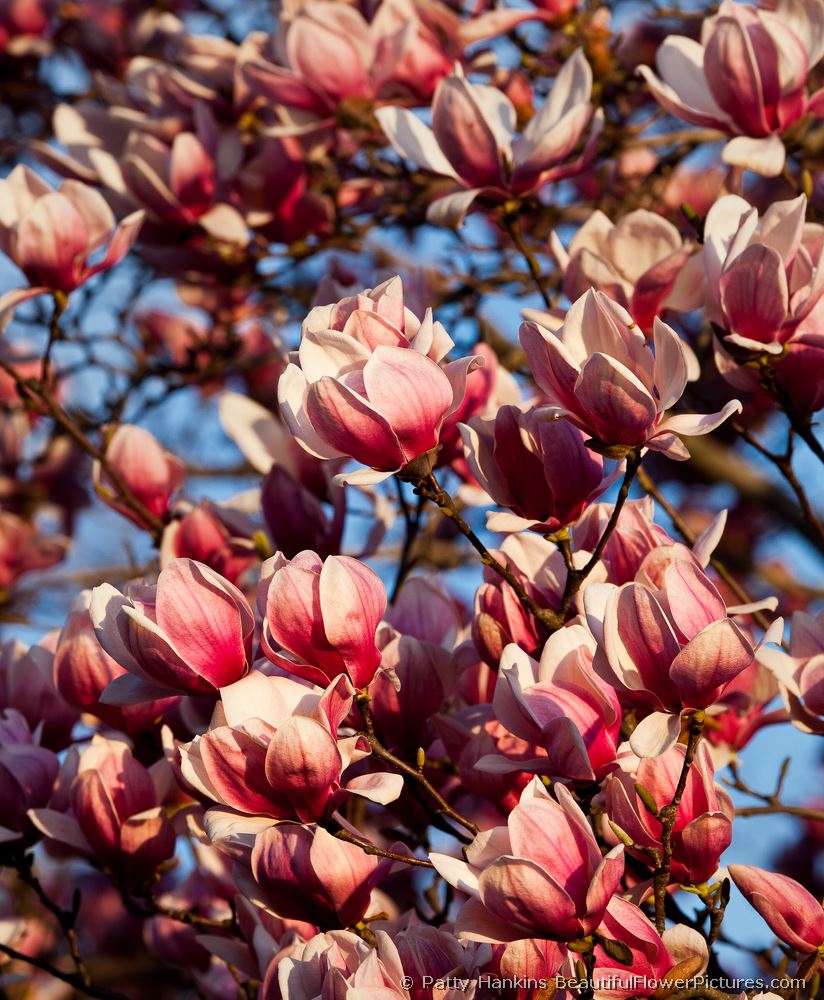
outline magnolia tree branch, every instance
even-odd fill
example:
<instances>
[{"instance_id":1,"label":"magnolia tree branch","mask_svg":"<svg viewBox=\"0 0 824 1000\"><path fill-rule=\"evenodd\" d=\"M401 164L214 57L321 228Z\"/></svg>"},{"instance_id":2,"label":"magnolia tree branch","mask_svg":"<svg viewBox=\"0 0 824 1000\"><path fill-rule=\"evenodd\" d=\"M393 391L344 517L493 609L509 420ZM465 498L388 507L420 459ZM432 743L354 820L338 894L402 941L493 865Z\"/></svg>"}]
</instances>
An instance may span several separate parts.
<instances>
[{"instance_id":1,"label":"magnolia tree branch","mask_svg":"<svg viewBox=\"0 0 824 1000\"><path fill-rule=\"evenodd\" d=\"M446 816L466 829L474 836L480 831L476 824L453 809L426 777L422 768L414 767L393 754L381 743L376 734L369 704L368 694L363 693L357 696L357 703L363 717L365 728L364 735L368 741L374 755L378 758L385 761L421 786L434 803L436 813Z\"/></svg>"},{"instance_id":2,"label":"magnolia tree branch","mask_svg":"<svg viewBox=\"0 0 824 1000\"><path fill-rule=\"evenodd\" d=\"M132 1000L125 994L86 982L78 973L68 973L61 970L47 961L28 955L0 942L0 951L11 959L25 963L36 968L69 985L79 994L99 1000Z\"/></svg>"},{"instance_id":3,"label":"magnolia tree branch","mask_svg":"<svg viewBox=\"0 0 824 1000\"><path fill-rule=\"evenodd\" d=\"M31 854L15 851L14 856L6 861L17 873L18 878L34 892L42 906L53 915L64 934L79 980L87 986L91 983L91 977L80 949L76 931L76 925L80 902L79 889L74 892L71 909L65 909L52 900L35 874L33 868L33 858Z\"/></svg>"},{"instance_id":4,"label":"magnolia tree branch","mask_svg":"<svg viewBox=\"0 0 824 1000\"><path fill-rule=\"evenodd\" d=\"M522 585L510 567L503 564L490 553L484 544L458 511L456 501L440 485L433 474L429 474L427 478L419 480L415 486L415 492L436 504L442 513L452 521L458 529L470 542L479 554L483 563L491 568L507 582L523 605L528 609L537 620L551 631L555 631L563 625L563 616L550 609L541 607Z\"/></svg>"},{"instance_id":5,"label":"magnolia tree branch","mask_svg":"<svg viewBox=\"0 0 824 1000\"><path fill-rule=\"evenodd\" d=\"M672 836L679 808L685 791L690 769L694 760L704 727L704 711L695 711L690 717L686 750L678 782L670 803L659 810L657 817L661 825L661 860L654 873L653 879L656 928L661 935L665 929L665 898L670 883L672 852Z\"/></svg>"},{"instance_id":6,"label":"magnolia tree branch","mask_svg":"<svg viewBox=\"0 0 824 1000\"><path fill-rule=\"evenodd\" d=\"M106 458L105 451L94 443L81 429L76 422L57 402L49 389L42 381L21 376L11 364L0 357L0 368L13 379L20 395L24 402L31 402L31 397L35 397L45 405L49 415L68 435L80 448L99 463L117 493L117 500L121 502L140 518L156 543L160 541L165 525L163 521L150 511L145 506L133 493L121 476Z\"/></svg>"}]
</instances>

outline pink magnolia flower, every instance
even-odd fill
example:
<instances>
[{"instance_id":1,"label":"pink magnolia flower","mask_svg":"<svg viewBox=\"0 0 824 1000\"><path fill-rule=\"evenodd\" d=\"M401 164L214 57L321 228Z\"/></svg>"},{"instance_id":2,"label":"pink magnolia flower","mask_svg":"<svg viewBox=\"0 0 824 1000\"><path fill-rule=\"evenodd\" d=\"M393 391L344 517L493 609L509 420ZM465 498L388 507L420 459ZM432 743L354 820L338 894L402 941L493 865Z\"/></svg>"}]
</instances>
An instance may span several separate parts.
<instances>
[{"instance_id":1,"label":"pink magnolia flower","mask_svg":"<svg viewBox=\"0 0 824 1000\"><path fill-rule=\"evenodd\" d=\"M40 743L55 751L63 750L70 741L72 729L79 713L68 702L56 686L53 674L54 654L53 649L56 632L50 632L39 642L28 647L17 640L9 640L0 646L0 709L15 709L21 713L33 731L40 727Z\"/></svg>"},{"instance_id":2,"label":"pink magnolia flower","mask_svg":"<svg viewBox=\"0 0 824 1000\"><path fill-rule=\"evenodd\" d=\"M510 586L490 568L484 568L484 581L476 592L471 626L473 643L486 664L497 671L504 647L513 642L527 652L532 653L546 636L545 630L521 603ZM495 557L509 566L521 585L541 606L553 608L558 606L563 592L566 570L562 554L554 544L535 534L509 534L499 550L492 553Z\"/></svg>"},{"instance_id":3,"label":"pink magnolia flower","mask_svg":"<svg viewBox=\"0 0 824 1000\"><path fill-rule=\"evenodd\" d=\"M656 213L639 209L625 215L615 224L600 210L594 211L576 233L566 250L555 232L551 236L550 247L564 275L564 294L573 302L591 288L604 292L628 312L645 333L652 331L655 317L667 309L686 312L701 307L704 292L702 257L671 223Z\"/></svg>"},{"instance_id":4,"label":"pink magnolia flower","mask_svg":"<svg viewBox=\"0 0 824 1000\"><path fill-rule=\"evenodd\" d=\"M260 1000L313 1000L315 996L332 995L341 1000L367 995L375 1000L410 1000L410 992L399 984L404 972L396 948L387 933L381 929L376 932L376 947L372 947L351 931L332 930L317 935L288 955L271 963L261 987Z\"/></svg>"},{"instance_id":5,"label":"pink magnolia flower","mask_svg":"<svg viewBox=\"0 0 824 1000\"><path fill-rule=\"evenodd\" d=\"M68 540L62 537L46 537L40 534L35 525L8 511L0 511L0 600L8 599L10 590L19 577L26 573L51 567L65 558L68 546Z\"/></svg>"},{"instance_id":6,"label":"pink magnolia flower","mask_svg":"<svg viewBox=\"0 0 824 1000\"><path fill-rule=\"evenodd\" d=\"M550 407L528 408L506 405L500 407L495 416L488 419L477 417L460 426L467 463L475 479L497 504L509 508L510 512L490 512L486 518L489 530L508 532L529 529L544 534L552 533L575 522L589 503L606 490L615 477L605 475L603 459L586 447L584 434Z\"/></svg>"},{"instance_id":7,"label":"pink magnolia flower","mask_svg":"<svg viewBox=\"0 0 824 1000\"><path fill-rule=\"evenodd\" d=\"M169 144L149 132L134 130L125 145L122 163L123 182L134 200L146 210L152 226L200 227L217 240L243 247L248 241L247 224L240 212L221 198L218 189L217 165L219 130L217 122L206 112L201 117L202 128L196 132L180 131Z\"/></svg>"},{"instance_id":8,"label":"pink magnolia flower","mask_svg":"<svg viewBox=\"0 0 824 1000\"><path fill-rule=\"evenodd\" d=\"M170 496L180 487L184 476L183 463L175 456L164 450L150 432L135 425L121 424L115 429L105 449L107 463L122 480L132 494L151 514L161 518L166 512ZM97 493L105 503L139 526L145 527L141 516L126 505L104 467L98 462L94 463L93 477Z\"/></svg>"},{"instance_id":9,"label":"pink magnolia flower","mask_svg":"<svg viewBox=\"0 0 824 1000\"><path fill-rule=\"evenodd\" d=\"M793 614L791 625L791 642L789 655L779 648L763 648L759 654L759 660L769 668L779 684L781 694L794 725L802 731L824 734L824 610L815 617L804 611L798 611Z\"/></svg>"},{"instance_id":10,"label":"pink magnolia flower","mask_svg":"<svg viewBox=\"0 0 824 1000\"><path fill-rule=\"evenodd\" d=\"M94 275L113 266L123 258L133 245L143 220L142 212L134 212L116 226L110 207L97 191L77 181L64 181L56 191L23 164L15 168L7 179L0 180L0 248L23 272L32 287L7 293L0 298L0 310L8 308L35 296L49 292L68 294ZM102 260L93 266L89 261L90 256L105 245L107 249Z\"/></svg>"},{"instance_id":11,"label":"pink magnolia flower","mask_svg":"<svg viewBox=\"0 0 824 1000\"><path fill-rule=\"evenodd\" d=\"M112 680L129 673L103 649L95 633L89 611L91 591L83 591L76 600L59 635L53 659L54 684L68 704L105 722L108 726L126 733L138 733L152 727L165 711L176 703L177 698L167 698L134 705L120 706L105 704L99 699Z\"/></svg>"},{"instance_id":12,"label":"pink magnolia flower","mask_svg":"<svg viewBox=\"0 0 824 1000\"><path fill-rule=\"evenodd\" d=\"M654 325L654 352L627 312L603 293L589 290L569 308L562 326L554 333L530 321L521 325L520 338L539 389L579 428L606 446L632 447L642 445L680 460L690 456L677 435L707 434L742 407L738 400L729 401L720 412L709 415L682 414L665 418L663 414L680 400L687 382L689 359L684 343L670 327L656 318Z\"/></svg>"},{"instance_id":13,"label":"pink magnolia flower","mask_svg":"<svg viewBox=\"0 0 824 1000\"><path fill-rule=\"evenodd\" d=\"M316 553L305 551L288 561L279 553L264 564L258 600L264 617L262 644L267 657L288 672L324 686L333 678L345 673L356 688L363 688L371 681L382 658L374 637L386 607L386 592L378 575L356 559L345 556L331 556L322 561Z\"/></svg>"},{"instance_id":14,"label":"pink magnolia flower","mask_svg":"<svg viewBox=\"0 0 824 1000\"><path fill-rule=\"evenodd\" d=\"M38 54L43 51L44 39L55 11L53 0L6 0L0 11L0 52L13 56L24 56L30 53Z\"/></svg>"},{"instance_id":15,"label":"pink magnolia flower","mask_svg":"<svg viewBox=\"0 0 824 1000\"><path fill-rule=\"evenodd\" d=\"M95 735L90 746L64 761L61 784L68 786L67 811L63 813L52 808L34 809L30 814L33 821L44 834L98 860L134 884L149 878L161 863L173 855L175 846L175 833L161 803L171 778L164 761L149 771L132 756L132 752L124 742Z\"/></svg>"},{"instance_id":16,"label":"pink magnolia flower","mask_svg":"<svg viewBox=\"0 0 824 1000\"><path fill-rule=\"evenodd\" d=\"M714 783L714 770L708 747L702 742L698 748L676 816L672 839L672 881L690 884L699 884L708 881L718 868L719 858L731 842L734 810L730 797ZM644 786L660 809L672 802L683 766L686 747L678 743L656 758L638 758L625 743L618 756L620 767L608 776L604 785L607 817L628 834L641 850L626 849L640 861L650 865L650 857L643 848L659 848L661 841L661 823L647 809L636 790L636 785ZM605 835L614 842L614 835L605 827Z\"/></svg>"},{"instance_id":17,"label":"pink magnolia flower","mask_svg":"<svg viewBox=\"0 0 824 1000\"><path fill-rule=\"evenodd\" d=\"M349 795L356 794L384 804L398 798L404 782L400 775L383 773L346 778L342 775L350 765L368 756L371 751L366 738L355 736L338 737L338 728L351 710L354 695L344 677L337 678L323 691L287 677L267 676L255 671L223 690L207 733L180 747L181 771L187 782L206 797L244 813L314 822L332 813Z\"/></svg>"},{"instance_id":18,"label":"pink magnolia flower","mask_svg":"<svg viewBox=\"0 0 824 1000\"><path fill-rule=\"evenodd\" d=\"M548 99L516 139L516 110L505 94L496 88L469 83L460 68L440 82L433 97L431 129L407 108L383 107L375 112L383 131L399 155L436 174L450 178L459 185L459 190L436 199L428 208L427 219L440 225L459 226L475 200L481 195L496 202L530 194L546 184L582 171L591 158L603 119L597 115L582 153L577 153L592 118L592 70L580 49L562 67Z\"/></svg>"},{"instance_id":19,"label":"pink magnolia flower","mask_svg":"<svg viewBox=\"0 0 824 1000\"><path fill-rule=\"evenodd\" d=\"M59 760L53 752L38 745L23 715L14 709L6 709L0 715L0 843L18 839L22 836L21 825L28 809L45 805L51 794L54 781L59 769Z\"/></svg>"},{"instance_id":20,"label":"pink magnolia flower","mask_svg":"<svg viewBox=\"0 0 824 1000\"><path fill-rule=\"evenodd\" d=\"M707 215L704 256L710 293L709 314L718 335L715 344L716 365L728 382L749 392L759 388L758 375L743 364L755 354L768 356L778 383L790 394L798 411L812 413L824 406L821 376L824 372L824 335L820 332L824 310L824 227L805 223L807 204L804 194L794 200L774 202L759 220L757 210L737 196L725 196L717 201Z\"/></svg>"},{"instance_id":21,"label":"pink magnolia flower","mask_svg":"<svg viewBox=\"0 0 824 1000\"><path fill-rule=\"evenodd\" d=\"M591 665L597 645L584 625L572 624L550 635L543 649L539 663L514 644L506 647L501 662L493 703L496 717L511 733L545 749L548 756L529 762L512 762L500 757L484 758L477 764L481 771L526 770L579 781L600 780L615 762L622 716L617 694L600 680Z\"/></svg>"},{"instance_id":22,"label":"pink magnolia flower","mask_svg":"<svg viewBox=\"0 0 824 1000\"><path fill-rule=\"evenodd\" d=\"M732 0L724 0L716 14L703 22L700 42L684 36L669 36L658 49L656 62L660 78L645 66L639 68L654 97L666 111L693 124L718 130L733 137L723 149L724 163L747 168L768 177L780 175L785 162L785 150L780 135L808 112L817 115L824 111L824 96L820 91L808 98L806 86L809 70L816 65L824 51L824 42L817 28L824 10L817 0L801 3L779 0L775 11L758 9Z\"/></svg>"},{"instance_id":23,"label":"pink magnolia flower","mask_svg":"<svg viewBox=\"0 0 824 1000\"><path fill-rule=\"evenodd\" d=\"M230 582L235 583L260 560L254 544L250 537L244 537L242 527L233 525L232 511L204 502L197 506L184 507L181 516L174 518L164 531L160 548L161 566L165 566L175 558L190 558L209 566Z\"/></svg>"},{"instance_id":24,"label":"pink magnolia flower","mask_svg":"<svg viewBox=\"0 0 824 1000\"><path fill-rule=\"evenodd\" d=\"M536 11L497 10L468 20L460 18L445 4L412 0L383 0L374 7L374 14L368 22L354 5L342 5L319 0L302 3L291 17L284 17L274 43L278 65L259 57L244 63L242 72L251 89L271 102L327 120L342 103L383 99L428 100L437 82L448 74L466 45L507 32L525 20L541 17Z\"/></svg>"},{"instance_id":25,"label":"pink magnolia flower","mask_svg":"<svg viewBox=\"0 0 824 1000\"><path fill-rule=\"evenodd\" d=\"M368 913L373 887L389 873L393 862L368 855L359 847L336 838L321 827L312 827L281 821L257 834L251 857L251 870L258 887L250 886L249 890L257 893L252 901L258 901L281 917L310 921L323 929L353 925Z\"/></svg>"},{"instance_id":26,"label":"pink magnolia flower","mask_svg":"<svg viewBox=\"0 0 824 1000\"><path fill-rule=\"evenodd\" d=\"M712 319L724 329L723 343L733 350L781 355L790 340L818 331L824 310L823 227L805 224L807 200L803 194L792 200L773 202L760 220L757 210L735 194L720 198L708 213L705 228L705 258Z\"/></svg>"},{"instance_id":27,"label":"pink magnolia flower","mask_svg":"<svg viewBox=\"0 0 824 1000\"><path fill-rule=\"evenodd\" d=\"M610 536L602 554L601 561L607 572L606 581L618 585L634 581L644 560L653 549L672 542L665 530L654 522L655 508L653 500L648 496L638 500L629 500L624 505L617 526ZM597 503L588 508L574 527L573 536L576 548L592 552L603 534L613 510L613 505L608 503Z\"/></svg>"},{"instance_id":28,"label":"pink magnolia flower","mask_svg":"<svg viewBox=\"0 0 824 1000\"><path fill-rule=\"evenodd\" d=\"M555 785L556 800L551 798L539 779L534 778L508 816L507 825L482 832L465 850L466 862L443 854L430 854L430 858L443 879L470 896L455 920L456 933L471 940L499 942L538 937L571 942L590 933L600 924L609 901L619 885L624 871L623 846L617 846L603 857L587 820L564 785Z\"/></svg>"},{"instance_id":29,"label":"pink magnolia flower","mask_svg":"<svg viewBox=\"0 0 824 1000\"><path fill-rule=\"evenodd\" d=\"M419 639L411 635L402 635L385 625L380 636L382 669L376 674L369 687L370 706L377 732L384 745L414 756L419 746L426 745L426 736L430 718L440 710L454 686L454 669L452 661L452 649Z\"/></svg>"},{"instance_id":30,"label":"pink magnolia flower","mask_svg":"<svg viewBox=\"0 0 824 1000\"><path fill-rule=\"evenodd\" d=\"M661 936L639 907L616 894L609 903L598 931L608 939L621 942L631 950L632 962L626 965L607 955L602 945L596 945L594 967L592 977L596 984L595 996L600 1000L614 1000L655 995L661 987L662 980L688 980L700 974L707 967L708 955L706 940L699 932L682 924L669 928Z\"/></svg>"},{"instance_id":31,"label":"pink magnolia flower","mask_svg":"<svg viewBox=\"0 0 824 1000\"><path fill-rule=\"evenodd\" d=\"M802 954L812 954L824 947L824 911L820 902L807 890L792 878L747 865L735 864L728 867L730 876L744 896L763 918L778 939Z\"/></svg>"},{"instance_id":32,"label":"pink magnolia flower","mask_svg":"<svg viewBox=\"0 0 824 1000\"><path fill-rule=\"evenodd\" d=\"M93 589L89 612L99 641L104 650L128 672L112 681L100 699L109 704L128 705L166 697L174 693L216 696L218 690L240 679L249 670L255 622L254 615L242 593L232 584L204 565L187 559L175 559L160 571L156 586L132 585L125 596L107 583Z\"/></svg>"},{"instance_id":33,"label":"pink magnolia flower","mask_svg":"<svg viewBox=\"0 0 824 1000\"><path fill-rule=\"evenodd\" d=\"M464 358L441 367L438 363L453 345L441 324L434 321L429 309L421 322L404 307L401 279L396 277L375 288L331 305L314 307L304 322L296 363L290 363L277 385L282 418L302 446L311 454L326 460L348 456L376 471L364 470L341 477L343 481L369 485L381 481L420 458L413 471L431 471L444 419L463 402L467 373L483 363L481 358Z\"/></svg>"},{"instance_id":34,"label":"pink magnolia flower","mask_svg":"<svg viewBox=\"0 0 824 1000\"><path fill-rule=\"evenodd\" d=\"M657 586L635 581L619 587L609 584L595 584L586 589L583 597L588 623L603 651L595 666L626 703L651 711L635 729L630 739L633 750L642 758L662 753L678 739L683 711L707 709L722 695L727 685L752 663L757 650L739 625L732 619L717 589L689 553L676 548ZM780 636L783 624L779 618L761 642L773 642ZM652 567L658 557L655 550L645 562Z\"/></svg>"}]
</instances>

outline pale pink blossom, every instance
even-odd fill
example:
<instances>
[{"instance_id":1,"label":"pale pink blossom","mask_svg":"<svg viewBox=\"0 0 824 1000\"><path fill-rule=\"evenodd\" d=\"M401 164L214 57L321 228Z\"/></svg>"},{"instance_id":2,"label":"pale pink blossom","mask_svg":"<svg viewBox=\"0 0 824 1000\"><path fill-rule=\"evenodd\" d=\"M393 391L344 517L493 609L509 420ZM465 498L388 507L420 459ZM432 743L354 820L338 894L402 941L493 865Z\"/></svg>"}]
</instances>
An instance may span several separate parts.
<instances>
[{"instance_id":1,"label":"pale pink blossom","mask_svg":"<svg viewBox=\"0 0 824 1000\"><path fill-rule=\"evenodd\" d=\"M700 42L682 35L668 36L656 52L657 76L645 65L639 69L657 101L665 110L686 121L734 137L724 146L723 161L771 177L780 174L786 160L781 134L807 113L818 115L824 111L824 96L820 90L808 98L807 89L808 72L820 61L824 46L820 25L824 10L821 0L779 0L775 10L760 10L747 4L724 0L716 15L703 20Z\"/></svg>"},{"instance_id":2,"label":"pale pink blossom","mask_svg":"<svg viewBox=\"0 0 824 1000\"><path fill-rule=\"evenodd\" d=\"M557 800L552 798L536 777L525 789L518 804L510 811L506 825L480 833L465 850L465 861L442 854L429 855L443 879L469 896L455 919L457 935L473 940L499 942L538 937L570 942L588 934L600 924L612 894L617 890L624 870L623 848L620 844L603 857L585 815L564 786L555 784Z\"/></svg>"},{"instance_id":3,"label":"pale pink blossom","mask_svg":"<svg viewBox=\"0 0 824 1000\"><path fill-rule=\"evenodd\" d=\"M128 673L114 679L100 698L106 703L121 705L137 704L179 693L216 696L218 690L240 679L249 670L255 623L254 615L242 592L205 565L186 559L175 559L161 571L155 586L133 584L124 595L107 583L92 590L90 605L91 619L101 646Z\"/></svg>"},{"instance_id":4,"label":"pale pink blossom","mask_svg":"<svg viewBox=\"0 0 824 1000\"><path fill-rule=\"evenodd\" d=\"M188 784L207 798L242 812L310 822L320 820L338 808L352 794L385 804L399 796L404 781L399 774L371 773L348 778L343 775L349 766L369 756L371 750L365 738L355 735L338 736L338 728L352 709L353 691L343 677L331 682L325 691L288 677L267 675L254 671L236 683L223 688L208 731L180 747L181 771Z\"/></svg>"},{"instance_id":5,"label":"pale pink blossom","mask_svg":"<svg viewBox=\"0 0 824 1000\"><path fill-rule=\"evenodd\" d=\"M650 712L636 727L629 741L638 756L652 756L663 752L679 738L682 712L707 709L723 694L728 684L752 663L758 649L731 616L716 587L687 550L676 547L661 560L656 549L649 555L638 574L649 582L634 582L621 585L595 584L586 589L583 599L588 622L601 648L595 667L609 683L617 688L623 703ZM778 618L759 645L776 640L784 623Z\"/></svg>"},{"instance_id":6,"label":"pale pink blossom","mask_svg":"<svg viewBox=\"0 0 824 1000\"><path fill-rule=\"evenodd\" d=\"M655 317L667 309L685 313L701 306L704 293L702 259L695 246L683 238L674 225L657 213L639 209L622 216L615 224L600 210L595 210L575 234L566 250L555 232L551 236L550 247L564 276L564 293L572 302L590 288L602 291L628 311L645 333L652 331Z\"/></svg>"},{"instance_id":7,"label":"pale pink blossom","mask_svg":"<svg viewBox=\"0 0 824 1000\"><path fill-rule=\"evenodd\" d=\"M459 226L476 199L482 196L497 202L530 194L550 182L581 172L592 157L602 121L591 105L592 71L582 51L578 49L562 68L543 107L533 117L520 136L516 135L516 110L506 95L495 87L471 83L458 65L454 74L441 81L433 96L431 129L408 109L393 107L379 108L375 115L396 152L425 169L456 181L459 190L437 198L429 207L428 219L440 225Z\"/></svg>"},{"instance_id":8,"label":"pale pink blossom","mask_svg":"<svg viewBox=\"0 0 824 1000\"><path fill-rule=\"evenodd\" d=\"M798 611L793 614L791 625L789 654L778 648L765 648L760 651L759 658L772 672L779 685L782 696L794 725L802 731L824 734L824 611L815 617L804 611Z\"/></svg>"},{"instance_id":9,"label":"pale pink blossom","mask_svg":"<svg viewBox=\"0 0 824 1000\"><path fill-rule=\"evenodd\" d=\"M821 903L807 890L792 878L778 873L772 873L753 866L735 864L728 867L730 877L748 901L762 917L778 939L802 954L812 954L824 947L824 910Z\"/></svg>"},{"instance_id":10,"label":"pale pink blossom","mask_svg":"<svg viewBox=\"0 0 824 1000\"><path fill-rule=\"evenodd\" d=\"M394 277L376 288L331 305L314 307L304 322L296 363L290 363L278 383L280 411L288 428L309 453L326 460L347 456L375 471L363 470L340 477L343 481L371 485L405 469L409 475L431 471L444 419L463 402L467 373L483 363L483 358L464 358L441 367L438 363L453 345L441 324L434 321L429 309L421 322L404 307L401 280Z\"/></svg>"},{"instance_id":11,"label":"pale pink blossom","mask_svg":"<svg viewBox=\"0 0 824 1000\"><path fill-rule=\"evenodd\" d=\"M78 181L65 180L56 191L25 166L15 167L7 179L0 180L0 248L25 275L32 287L7 293L0 298L1 311L35 296L50 292L69 294L94 275L113 266L123 258L134 243L143 220L143 212L134 212L117 225L109 205L97 191ZM91 254L106 246L105 256L97 263L90 263Z\"/></svg>"},{"instance_id":12,"label":"pale pink blossom","mask_svg":"<svg viewBox=\"0 0 824 1000\"><path fill-rule=\"evenodd\" d=\"M51 808L34 809L30 814L32 821L47 836L67 845L79 852L98 859L130 882L139 883L149 878L161 863L173 855L175 844L175 833L161 802L169 790L171 777L164 760L149 770L136 760L127 744L120 740L95 735L90 745L77 754L67 757L62 767L61 784L65 788L64 812Z\"/></svg>"},{"instance_id":13,"label":"pale pink blossom","mask_svg":"<svg viewBox=\"0 0 824 1000\"><path fill-rule=\"evenodd\" d=\"M477 765L483 771L523 770L580 781L599 780L614 765L622 716L617 696L595 673L592 662L596 649L595 641L584 625L572 624L553 633L544 646L539 663L513 643L503 651L493 703L496 717L511 733L545 749L547 756L530 761L509 761L504 757L483 758Z\"/></svg>"},{"instance_id":14,"label":"pale pink blossom","mask_svg":"<svg viewBox=\"0 0 824 1000\"><path fill-rule=\"evenodd\" d=\"M51 794L54 781L60 765L57 756L51 751L39 745L22 714L14 709L6 709L0 715L0 843L19 839L22 835L21 826L28 809L45 805Z\"/></svg>"},{"instance_id":15,"label":"pale pink blossom","mask_svg":"<svg viewBox=\"0 0 824 1000\"><path fill-rule=\"evenodd\" d=\"M582 430L605 447L632 448L641 445L680 460L690 457L678 434L697 435L709 433L742 407L738 400L731 400L717 413L708 415L686 414L664 416L680 399L687 383L689 360L687 349L674 330L657 318L654 324L653 349L627 312L602 292L589 290L569 308L563 324L555 333L529 321L521 325L520 337L537 385L554 405Z\"/></svg>"},{"instance_id":16,"label":"pale pink blossom","mask_svg":"<svg viewBox=\"0 0 824 1000\"><path fill-rule=\"evenodd\" d=\"M121 424L114 431L105 448L106 464L119 476L134 498L139 501L148 512L156 517L162 517L166 512L171 495L180 487L184 476L183 463L175 456L166 451L149 431L135 425ZM97 493L105 503L141 527L146 526L141 515L124 503L105 466L96 460L93 471L93 477Z\"/></svg>"},{"instance_id":17,"label":"pale pink blossom","mask_svg":"<svg viewBox=\"0 0 824 1000\"><path fill-rule=\"evenodd\" d=\"M702 742L697 750L677 812L671 840L672 848L671 879L677 882L700 884L709 880L718 868L719 859L731 842L734 808L729 795L714 783L714 770L708 747ZM659 809L669 804L673 799L683 767L686 749L682 744L676 744L656 758L638 758L626 743L617 757L620 767L607 777L604 787L607 817L632 839L637 848L626 849L643 863L650 865L650 857L645 848L659 848L661 841L661 822L651 814L635 789L638 784L648 791ZM614 843L615 837L605 825L604 834Z\"/></svg>"}]
</instances>

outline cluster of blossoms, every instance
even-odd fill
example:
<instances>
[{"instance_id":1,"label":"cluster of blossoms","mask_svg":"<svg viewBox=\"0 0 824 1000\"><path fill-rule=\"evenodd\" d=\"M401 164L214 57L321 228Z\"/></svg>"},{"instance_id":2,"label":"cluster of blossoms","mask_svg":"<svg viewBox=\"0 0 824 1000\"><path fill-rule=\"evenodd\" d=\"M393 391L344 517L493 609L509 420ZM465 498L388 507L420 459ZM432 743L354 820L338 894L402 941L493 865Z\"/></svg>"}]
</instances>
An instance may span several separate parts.
<instances>
[{"instance_id":1,"label":"cluster of blossoms","mask_svg":"<svg viewBox=\"0 0 824 1000\"><path fill-rule=\"evenodd\" d=\"M290 0L252 24L193 0L172 3L0 1L0 76L21 80L5 110L28 136L24 155L0 115L0 246L6 266L0 310L0 994L12 997L204 997L208 1000L695 1000L823 997L822 802L785 800L786 761L771 792L745 782L739 759L756 761L767 726L802 748L824 733L824 613L811 571L824 559L824 520L816 490L824 449L814 418L824 406L823 78L824 0L783 0L758 7L726 0L702 22L672 10L613 32L609 6L547 0L516 8L425 0ZM797 851L772 859L744 820L787 812L805 823ZM757 970L793 987L715 989ZM792 533L798 564L772 553Z\"/></svg>"}]
</instances>

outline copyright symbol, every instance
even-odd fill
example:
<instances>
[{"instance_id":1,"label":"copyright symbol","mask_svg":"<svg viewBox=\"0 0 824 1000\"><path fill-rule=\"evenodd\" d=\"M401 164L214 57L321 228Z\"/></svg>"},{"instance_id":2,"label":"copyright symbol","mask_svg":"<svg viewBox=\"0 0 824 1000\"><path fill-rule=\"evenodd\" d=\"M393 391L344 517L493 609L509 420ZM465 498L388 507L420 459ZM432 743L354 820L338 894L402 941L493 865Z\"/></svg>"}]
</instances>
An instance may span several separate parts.
<instances>
[{"instance_id":1,"label":"copyright symbol","mask_svg":"<svg viewBox=\"0 0 824 1000\"><path fill-rule=\"evenodd\" d=\"M401 987L405 989L411 989L414 985L414 981L412 977L408 976L405 976L400 979L400 983Z\"/></svg>"}]
</instances>

